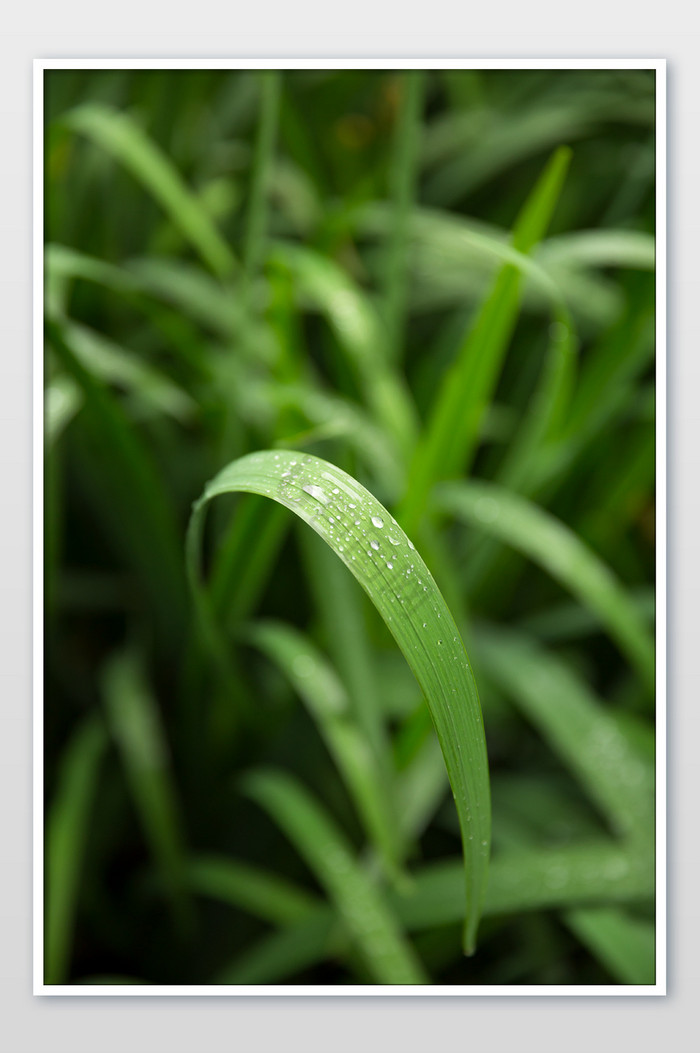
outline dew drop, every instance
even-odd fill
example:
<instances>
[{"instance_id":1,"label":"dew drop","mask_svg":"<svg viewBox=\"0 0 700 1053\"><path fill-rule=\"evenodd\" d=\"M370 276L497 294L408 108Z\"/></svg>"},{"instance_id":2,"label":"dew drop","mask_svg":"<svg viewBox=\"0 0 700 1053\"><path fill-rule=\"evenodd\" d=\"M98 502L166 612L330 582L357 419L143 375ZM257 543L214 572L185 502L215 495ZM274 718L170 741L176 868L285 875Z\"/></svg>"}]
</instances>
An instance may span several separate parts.
<instances>
[{"instance_id":1,"label":"dew drop","mask_svg":"<svg viewBox=\"0 0 700 1053\"><path fill-rule=\"evenodd\" d=\"M321 503L325 505L328 503L328 498L323 489L320 487L313 484L303 486L305 487L301 488L308 494Z\"/></svg>"},{"instance_id":2,"label":"dew drop","mask_svg":"<svg viewBox=\"0 0 700 1053\"><path fill-rule=\"evenodd\" d=\"M393 563L389 562L388 561L386 565L389 570L393 569Z\"/></svg>"},{"instance_id":3,"label":"dew drop","mask_svg":"<svg viewBox=\"0 0 700 1053\"><path fill-rule=\"evenodd\" d=\"M384 522L382 518L378 516L373 516L371 520L374 526L378 528L382 528L384 526Z\"/></svg>"},{"instance_id":4,"label":"dew drop","mask_svg":"<svg viewBox=\"0 0 700 1053\"><path fill-rule=\"evenodd\" d=\"M377 550L379 549L379 543L375 540L373 539L370 543L372 549Z\"/></svg>"},{"instance_id":5,"label":"dew drop","mask_svg":"<svg viewBox=\"0 0 700 1053\"><path fill-rule=\"evenodd\" d=\"M412 543L410 539L408 539L408 543L409 547L411 550L415 550L415 547L413 543Z\"/></svg>"}]
</instances>

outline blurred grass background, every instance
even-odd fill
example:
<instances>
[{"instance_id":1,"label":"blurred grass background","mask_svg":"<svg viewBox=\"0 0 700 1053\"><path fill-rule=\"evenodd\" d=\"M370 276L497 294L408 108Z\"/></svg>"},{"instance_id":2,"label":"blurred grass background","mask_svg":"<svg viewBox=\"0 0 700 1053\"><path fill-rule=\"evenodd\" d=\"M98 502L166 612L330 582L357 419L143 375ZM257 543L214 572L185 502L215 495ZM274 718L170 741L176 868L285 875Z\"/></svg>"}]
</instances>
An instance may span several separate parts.
<instances>
[{"instance_id":1,"label":"blurred grass background","mask_svg":"<svg viewBox=\"0 0 700 1053\"><path fill-rule=\"evenodd\" d=\"M640 70L256 71L53 70L45 73L46 357L45 596L46 982L384 984L396 977L364 932L379 915L401 958L431 984L542 984L653 983L654 179L654 73ZM281 509L252 496L218 502L205 539L210 598L228 645L225 663L213 661L196 625L184 570L184 538L192 502L223 464L252 450L277 447L314 452L355 475L394 513L426 559L464 635L480 688L491 768L494 854L477 954L462 956L463 877L456 813L421 692L373 608L333 556ZM334 738L333 701L348 698L348 733L375 773L361 808ZM401 875L382 869L368 816L391 807L401 834ZM319 843L343 861L330 882Z\"/></svg>"}]
</instances>

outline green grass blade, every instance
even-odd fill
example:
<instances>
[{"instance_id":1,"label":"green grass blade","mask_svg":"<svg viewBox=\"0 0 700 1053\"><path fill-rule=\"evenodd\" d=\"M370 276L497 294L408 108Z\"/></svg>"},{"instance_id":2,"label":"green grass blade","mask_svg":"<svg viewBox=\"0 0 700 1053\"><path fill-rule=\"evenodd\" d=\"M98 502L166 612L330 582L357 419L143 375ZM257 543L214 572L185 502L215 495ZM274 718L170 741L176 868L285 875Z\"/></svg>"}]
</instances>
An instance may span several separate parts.
<instances>
[{"instance_id":1,"label":"green grass blade","mask_svg":"<svg viewBox=\"0 0 700 1053\"><path fill-rule=\"evenodd\" d=\"M630 985L653 985L655 981L655 926L650 922L634 918L619 909L600 908L571 911L564 914L565 923L591 952L613 975L620 983Z\"/></svg>"},{"instance_id":2,"label":"green grass blade","mask_svg":"<svg viewBox=\"0 0 700 1053\"><path fill-rule=\"evenodd\" d=\"M268 70L259 73L261 90L259 123L254 153L243 259L243 264L246 281L250 281L259 269L263 259L268 184L276 137L281 89L281 72L276 70Z\"/></svg>"},{"instance_id":3,"label":"green grass blade","mask_svg":"<svg viewBox=\"0 0 700 1053\"><path fill-rule=\"evenodd\" d=\"M587 844L553 848L524 849L495 855L492 861L484 915L500 915L586 904L601 904L649 901L654 892L654 874L637 854L610 842L591 841ZM459 918L459 867L457 861L429 865L415 874L411 891L401 894L392 893L391 900L401 921L411 932L457 922Z\"/></svg>"},{"instance_id":4,"label":"green grass blade","mask_svg":"<svg viewBox=\"0 0 700 1053\"><path fill-rule=\"evenodd\" d=\"M434 498L440 509L474 525L531 558L598 617L638 673L648 691L653 692L655 671L654 642L635 605L608 567L564 524L536 505L497 486L480 482L443 483L436 488Z\"/></svg>"},{"instance_id":5,"label":"green grass blade","mask_svg":"<svg viewBox=\"0 0 700 1053\"><path fill-rule=\"evenodd\" d=\"M558 268L587 267L625 267L643 270L653 270L655 263L655 246L653 236L640 231L604 229L578 232L549 239L541 245L536 254L538 261L552 273Z\"/></svg>"},{"instance_id":6,"label":"green grass blade","mask_svg":"<svg viewBox=\"0 0 700 1053\"><path fill-rule=\"evenodd\" d=\"M225 277L235 269L236 261L230 249L195 196L186 185L170 161L138 125L126 114L100 104L87 104L73 110L62 118L64 124L72 130L82 134L114 157L138 180L159 203L169 216L173 224L193 246L210 269L220 277Z\"/></svg>"},{"instance_id":7,"label":"green grass blade","mask_svg":"<svg viewBox=\"0 0 700 1053\"><path fill-rule=\"evenodd\" d=\"M486 673L517 702L518 706L547 740L552 748L580 781L584 789L609 821L617 834L633 837L648 845L654 833L654 766L634 747L617 722L590 690L565 664L547 653L526 638L514 633L501 631L482 632L475 637L475 646Z\"/></svg>"},{"instance_id":8,"label":"green grass blade","mask_svg":"<svg viewBox=\"0 0 700 1053\"><path fill-rule=\"evenodd\" d=\"M354 801L370 840L375 846L388 874L393 880L397 879L401 853L398 820L391 805L391 797L376 755L367 737L357 725L346 689L332 666L304 635L284 625L271 622L256 622L245 633L245 637L279 666L307 707L332 755Z\"/></svg>"},{"instance_id":9,"label":"green grass blade","mask_svg":"<svg viewBox=\"0 0 700 1053\"><path fill-rule=\"evenodd\" d=\"M88 842L88 828L93 806L100 763L106 747L106 736L101 722L91 716L81 726L71 741L64 755L57 788L47 816L46 830L45 945L44 975L46 984L60 984L65 982L69 971L73 932L78 901L80 878Z\"/></svg>"},{"instance_id":10,"label":"green grass blade","mask_svg":"<svg viewBox=\"0 0 700 1053\"><path fill-rule=\"evenodd\" d=\"M301 785L289 777L274 771L257 771L245 779L245 791L272 816L302 855L336 906L376 982L383 984L422 984L427 982L421 966L412 949L405 939L380 894L355 859L351 848L331 818Z\"/></svg>"},{"instance_id":11,"label":"green grass blade","mask_svg":"<svg viewBox=\"0 0 700 1053\"><path fill-rule=\"evenodd\" d=\"M56 443L60 436L77 414L82 404L82 395L77 385L67 376L57 376L48 385L45 392L44 428L46 449L50 449Z\"/></svg>"},{"instance_id":12,"label":"green grass blade","mask_svg":"<svg viewBox=\"0 0 700 1053\"><path fill-rule=\"evenodd\" d=\"M401 357L407 300L407 250L411 213L416 191L420 131L426 76L424 71L413 70L402 74L399 84L402 98L390 168L390 191L393 215L391 235L387 245L383 281L383 304L388 333L389 358L394 361Z\"/></svg>"},{"instance_id":13,"label":"green grass blade","mask_svg":"<svg viewBox=\"0 0 700 1053\"><path fill-rule=\"evenodd\" d=\"M181 823L165 740L157 707L139 662L128 652L112 658L104 673L103 692L112 731L124 765L126 780L166 893L169 897L177 922L185 928L191 919L191 906L185 878L185 855Z\"/></svg>"},{"instance_id":14,"label":"green grass blade","mask_svg":"<svg viewBox=\"0 0 700 1053\"><path fill-rule=\"evenodd\" d=\"M228 857L208 856L197 856L190 861L187 867L187 879L192 890L196 893L245 911L273 924L287 926L300 921L322 904L317 896L282 878L261 869Z\"/></svg>"},{"instance_id":15,"label":"green grass blade","mask_svg":"<svg viewBox=\"0 0 700 1053\"><path fill-rule=\"evenodd\" d=\"M424 435L416 449L409 476L409 485L400 516L407 529L413 529L425 510L430 490L436 481L460 475L469 468L476 448L482 416L492 396L502 363L516 323L520 300L522 277L517 267L507 263L499 273L492 291L482 307L442 385L431 411ZM546 230L561 190L570 159L570 150L562 148L555 153L520 213L513 232L512 247L522 254L528 254Z\"/></svg>"},{"instance_id":16,"label":"green grass blade","mask_svg":"<svg viewBox=\"0 0 700 1053\"><path fill-rule=\"evenodd\" d=\"M209 483L193 512L188 535L188 563L190 578L198 594L202 518L207 503L219 494L244 491L265 495L295 512L325 540L358 580L382 616L404 654L423 691L435 725L452 786L460 822L465 859L466 902L465 946L473 951L487 874L490 833L489 777L483 723L476 684L457 626L424 562L386 509L363 487L343 471L320 459L288 451L276 453L267 451L236 460Z\"/></svg>"}]
</instances>

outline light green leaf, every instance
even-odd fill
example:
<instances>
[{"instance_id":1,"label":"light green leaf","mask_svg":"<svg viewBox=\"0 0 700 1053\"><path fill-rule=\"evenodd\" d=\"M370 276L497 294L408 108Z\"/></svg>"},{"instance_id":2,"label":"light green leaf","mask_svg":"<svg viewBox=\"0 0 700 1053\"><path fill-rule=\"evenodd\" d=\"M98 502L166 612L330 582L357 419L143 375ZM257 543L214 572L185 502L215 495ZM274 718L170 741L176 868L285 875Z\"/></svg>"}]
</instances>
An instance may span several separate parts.
<instances>
[{"instance_id":1,"label":"light green leaf","mask_svg":"<svg viewBox=\"0 0 700 1053\"><path fill-rule=\"evenodd\" d=\"M492 290L465 338L456 360L445 376L439 393L432 406L424 434L416 448L409 475L409 483L399 517L409 530L413 530L426 511L429 492L436 481L461 475L469 468L476 448L483 413L492 396L516 322L520 301L522 277L518 268L508 262L500 271ZM521 254L528 254L545 232L559 196L570 158L570 150L560 149L553 156L521 211L514 229L512 247Z\"/></svg>"},{"instance_id":2,"label":"light green leaf","mask_svg":"<svg viewBox=\"0 0 700 1053\"><path fill-rule=\"evenodd\" d=\"M424 562L388 511L361 485L337 467L318 458L287 451L265 451L234 461L210 483L195 506L188 535L188 563L191 580L200 598L199 567L203 514L208 502L220 494L243 491L265 495L292 510L324 539L351 571L379 611L407 659L425 695L436 728L454 794L460 822L465 859L466 900L465 945L473 950L486 878L490 832L489 781L483 723L476 685L457 626Z\"/></svg>"},{"instance_id":3,"label":"light green leaf","mask_svg":"<svg viewBox=\"0 0 700 1053\"><path fill-rule=\"evenodd\" d=\"M103 105L93 103L81 106L69 112L62 120L67 126L85 136L109 153L133 174L166 211L174 224L199 253L206 264L221 278L234 271L236 264L233 254L194 194L186 185L170 160L129 115Z\"/></svg>"}]
</instances>

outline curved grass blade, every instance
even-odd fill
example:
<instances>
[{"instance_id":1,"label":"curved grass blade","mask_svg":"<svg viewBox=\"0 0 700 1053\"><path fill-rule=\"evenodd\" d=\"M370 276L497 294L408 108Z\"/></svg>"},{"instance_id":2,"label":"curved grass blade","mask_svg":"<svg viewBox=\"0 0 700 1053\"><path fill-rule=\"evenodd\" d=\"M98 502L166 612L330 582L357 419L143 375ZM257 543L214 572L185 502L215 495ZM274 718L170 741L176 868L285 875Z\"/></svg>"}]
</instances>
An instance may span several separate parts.
<instances>
[{"instance_id":1,"label":"curved grass blade","mask_svg":"<svg viewBox=\"0 0 700 1053\"><path fill-rule=\"evenodd\" d=\"M428 982L420 964L378 891L355 859L351 848L327 812L293 779L281 773L271 770L253 772L244 781L244 790L273 817L306 860L333 902L377 983L418 985Z\"/></svg>"},{"instance_id":2,"label":"curved grass blade","mask_svg":"<svg viewBox=\"0 0 700 1053\"><path fill-rule=\"evenodd\" d=\"M490 807L488 766L482 716L475 680L457 626L425 564L410 541L385 508L354 479L325 460L289 451L265 451L236 460L210 482L194 508L188 533L187 558L191 582L201 601L200 556L203 516L207 503L220 494L243 491L265 495L293 511L319 534L348 567L377 608L405 656L424 693L438 735L456 803L464 849L466 890L465 947L473 951L486 882L490 836Z\"/></svg>"},{"instance_id":3,"label":"curved grass blade","mask_svg":"<svg viewBox=\"0 0 700 1053\"><path fill-rule=\"evenodd\" d=\"M350 698L332 666L304 635L282 624L270 622L255 622L245 633L244 638L257 647L279 666L309 710L350 792L370 839L374 844L388 874L395 882L398 878L401 852L398 819L391 805L391 795L372 746L353 718Z\"/></svg>"},{"instance_id":4,"label":"curved grass blade","mask_svg":"<svg viewBox=\"0 0 700 1053\"><path fill-rule=\"evenodd\" d=\"M613 975L621 984L636 985L653 985L655 981L655 929L651 922L633 918L621 910L609 908L571 910L563 915L565 923L591 952Z\"/></svg>"},{"instance_id":5,"label":"curved grass blade","mask_svg":"<svg viewBox=\"0 0 700 1053\"><path fill-rule=\"evenodd\" d=\"M44 964L45 983L53 985L65 982L69 966L81 871L87 845L89 824L95 793L100 762L106 747L106 736L101 721L91 717L85 721L69 744L64 756L58 784L47 818L46 837L45 959Z\"/></svg>"},{"instance_id":6,"label":"curved grass blade","mask_svg":"<svg viewBox=\"0 0 700 1053\"><path fill-rule=\"evenodd\" d=\"M639 675L648 690L653 693L655 680L654 642L635 605L608 567L564 524L536 505L495 485L479 482L438 484L434 492L434 499L439 508L475 525L531 558L570 591L589 609L595 613Z\"/></svg>"},{"instance_id":7,"label":"curved grass blade","mask_svg":"<svg viewBox=\"0 0 700 1053\"><path fill-rule=\"evenodd\" d=\"M197 251L210 269L220 277L226 277L236 268L236 261L230 249L195 196L186 185L170 161L160 149L128 115L106 106L93 103L78 107L64 116L61 121L71 129L85 136L110 154L132 173L161 205L174 224Z\"/></svg>"}]
</instances>

